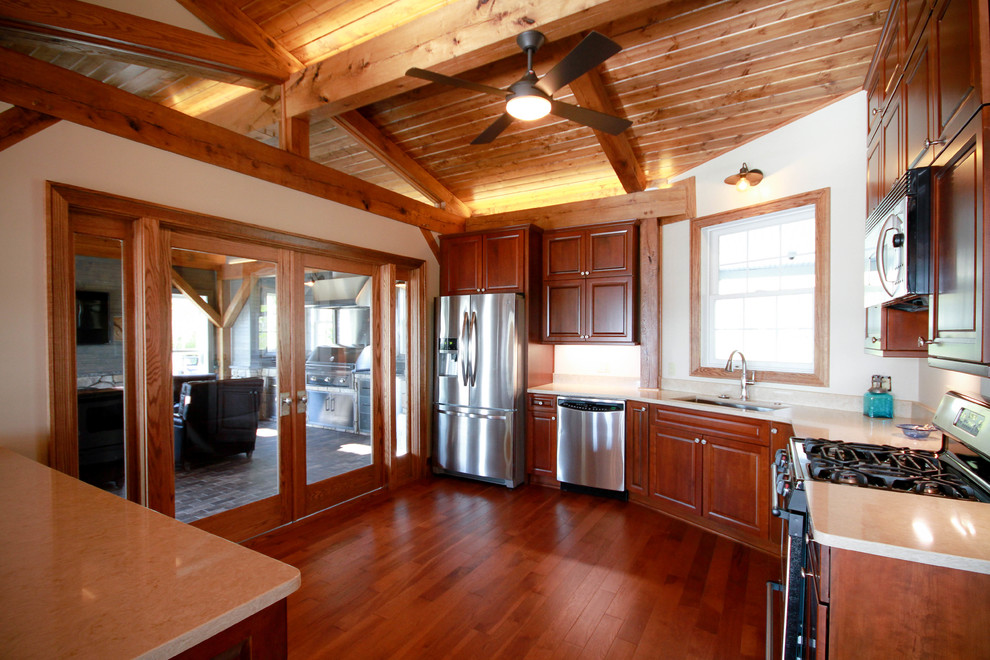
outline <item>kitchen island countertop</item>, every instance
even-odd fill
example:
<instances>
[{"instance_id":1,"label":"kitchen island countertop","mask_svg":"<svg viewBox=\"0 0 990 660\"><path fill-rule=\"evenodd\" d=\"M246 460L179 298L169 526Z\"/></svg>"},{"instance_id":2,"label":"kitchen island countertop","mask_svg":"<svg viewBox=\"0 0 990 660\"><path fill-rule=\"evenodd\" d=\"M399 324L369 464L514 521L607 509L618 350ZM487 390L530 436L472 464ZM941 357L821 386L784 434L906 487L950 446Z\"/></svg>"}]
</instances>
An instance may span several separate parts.
<instances>
[{"instance_id":1,"label":"kitchen island countertop","mask_svg":"<svg viewBox=\"0 0 990 660\"><path fill-rule=\"evenodd\" d=\"M990 574L990 503L961 501L936 497L863 488L842 484L806 481L805 485L815 541L828 546L922 563ZM876 420L857 412L790 404L776 411L755 412L680 400L693 394L689 392L606 386L584 383L552 383L528 389L532 393L612 398L654 403L791 424L796 438L809 437L935 450L941 449L941 439L913 440L903 435L896 425L902 423L925 424L931 422L932 412L915 405L910 416Z\"/></svg>"},{"instance_id":2,"label":"kitchen island countertop","mask_svg":"<svg viewBox=\"0 0 990 660\"><path fill-rule=\"evenodd\" d=\"M0 447L0 594L0 655L21 658L167 658L187 650L287 597L300 586L300 572L295 568L81 482Z\"/></svg>"}]
</instances>

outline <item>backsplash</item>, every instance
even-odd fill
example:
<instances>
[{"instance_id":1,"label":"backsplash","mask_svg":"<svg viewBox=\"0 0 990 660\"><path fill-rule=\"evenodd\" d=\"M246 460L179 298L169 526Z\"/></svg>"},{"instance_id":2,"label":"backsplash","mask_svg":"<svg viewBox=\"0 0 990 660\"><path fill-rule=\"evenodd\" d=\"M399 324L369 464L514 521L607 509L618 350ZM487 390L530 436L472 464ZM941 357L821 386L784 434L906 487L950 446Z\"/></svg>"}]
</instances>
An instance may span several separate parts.
<instances>
[{"instance_id":1,"label":"backsplash","mask_svg":"<svg viewBox=\"0 0 990 660\"><path fill-rule=\"evenodd\" d=\"M554 351L554 381L559 382L560 378L570 376L589 376L631 379L638 384L640 373L640 346L612 346L592 345L588 346L572 345L557 345Z\"/></svg>"}]
</instances>

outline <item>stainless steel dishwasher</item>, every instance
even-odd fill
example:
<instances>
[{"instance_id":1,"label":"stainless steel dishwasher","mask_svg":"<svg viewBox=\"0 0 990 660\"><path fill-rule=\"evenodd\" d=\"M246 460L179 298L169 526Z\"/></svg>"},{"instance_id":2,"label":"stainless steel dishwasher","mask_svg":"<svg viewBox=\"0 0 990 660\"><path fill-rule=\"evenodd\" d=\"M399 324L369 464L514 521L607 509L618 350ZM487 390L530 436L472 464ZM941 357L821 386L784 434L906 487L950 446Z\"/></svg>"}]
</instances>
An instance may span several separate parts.
<instances>
[{"instance_id":1,"label":"stainless steel dishwasher","mask_svg":"<svg viewBox=\"0 0 990 660\"><path fill-rule=\"evenodd\" d=\"M558 397L557 478L561 483L613 491L625 492L624 468L625 464L624 424L625 420L624 402L611 400Z\"/></svg>"}]
</instances>

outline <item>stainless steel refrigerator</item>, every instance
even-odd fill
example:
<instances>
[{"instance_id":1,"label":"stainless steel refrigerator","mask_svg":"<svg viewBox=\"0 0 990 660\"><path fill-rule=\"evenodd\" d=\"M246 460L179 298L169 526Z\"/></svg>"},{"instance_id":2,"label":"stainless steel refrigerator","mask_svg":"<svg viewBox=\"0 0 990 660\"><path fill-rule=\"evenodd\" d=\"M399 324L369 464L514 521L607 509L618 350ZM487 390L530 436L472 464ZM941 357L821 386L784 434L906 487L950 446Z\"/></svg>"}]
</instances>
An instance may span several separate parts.
<instances>
[{"instance_id":1,"label":"stainless steel refrigerator","mask_svg":"<svg viewBox=\"0 0 990 660\"><path fill-rule=\"evenodd\" d=\"M525 309L522 295L514 294L481 294L437 298L436 310L436 374L434 471L501 483L513 488L523 483L525 475L523 397L524 375Z\"/></svg>"}]
</instances>

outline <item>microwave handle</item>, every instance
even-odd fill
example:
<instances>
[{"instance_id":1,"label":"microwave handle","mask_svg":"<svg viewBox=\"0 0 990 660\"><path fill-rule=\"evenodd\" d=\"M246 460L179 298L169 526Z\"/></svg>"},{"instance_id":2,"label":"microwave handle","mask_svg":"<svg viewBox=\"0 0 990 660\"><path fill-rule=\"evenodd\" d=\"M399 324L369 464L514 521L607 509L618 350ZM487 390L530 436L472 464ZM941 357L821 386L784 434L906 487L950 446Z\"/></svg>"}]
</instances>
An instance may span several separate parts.
<instances>
[{"instance_id":1,"label":"microwave handle","mask_svg":"<svg viewBox=\"0 0 990 660\"><path fill-rule=\"evenodd\" d=\"M885 221L880 231L876 249L877 268L881 285L888 296L893 296L895 293L888 288L888 278L885 269L885 261L883 257L883 253L885 245L885 240L890 232L895 232L895 236L892 238L891 243L894 247L899 247L903 245L904 235L892 227L886 226L889 219ZM899 235L900 241L896 240Z\"/></svg>"}]
</instances>

